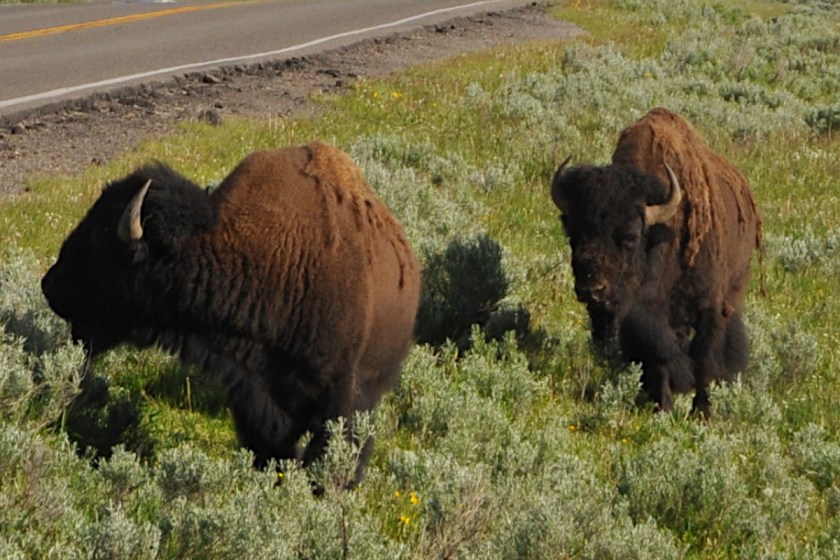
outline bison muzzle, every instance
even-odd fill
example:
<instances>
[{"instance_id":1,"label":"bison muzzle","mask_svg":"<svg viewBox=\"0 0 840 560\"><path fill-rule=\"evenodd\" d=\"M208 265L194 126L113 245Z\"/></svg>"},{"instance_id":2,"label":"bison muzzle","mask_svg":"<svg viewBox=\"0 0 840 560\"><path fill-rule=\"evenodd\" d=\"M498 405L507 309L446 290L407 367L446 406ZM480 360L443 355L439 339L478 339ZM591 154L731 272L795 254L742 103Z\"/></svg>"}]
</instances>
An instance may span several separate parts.
<instances>
[{"instance_id":1,"label":"bison muzzle","mask_svg":"<svg viewBox=\"0 0 840 560\"><path fill-rule=\"evenodd\" d=\"M227 398L241 443L253 451L258 467L273 459L301 458L306 465L322 455L327 439L325 421L371 409L398 380L401 364L411 344L419 297L419 267L401 226L377 198L356 165L341 151L318 142L307 146L261 151L249 156L211 193L161 164L148 165L107 186L84 218L65 240L57 261L42 279L42 289L52 309L71 324L72 335L94 356L124 342L140 347L159 345L224 380ZM298 450L298 441L307 430L314 435L304 450Z\"/></svg>"},{"instance_id":2,"label":"bison muzzle","mask_svg":"<svg viewBox=\"0 0 840 560\"><path fill-rule=\"evenodd\" d=\"M747 366L748 344L742 316L753 251L761 245L761 221L747 180L733 165L707 147L687 121L672 112L656 108L622 132L610 165L567 168L568 160L560 166L553 179L551 192L554 203L561 211L563 225L571 247L576 297L587 306L594 342L601 348L616 348L623 359L642 363L644 390L662 411L673 407L673 393L695 390L694 410L709 415L708 384L714 380L728 380Z\"/></svg>"}]
</instances>

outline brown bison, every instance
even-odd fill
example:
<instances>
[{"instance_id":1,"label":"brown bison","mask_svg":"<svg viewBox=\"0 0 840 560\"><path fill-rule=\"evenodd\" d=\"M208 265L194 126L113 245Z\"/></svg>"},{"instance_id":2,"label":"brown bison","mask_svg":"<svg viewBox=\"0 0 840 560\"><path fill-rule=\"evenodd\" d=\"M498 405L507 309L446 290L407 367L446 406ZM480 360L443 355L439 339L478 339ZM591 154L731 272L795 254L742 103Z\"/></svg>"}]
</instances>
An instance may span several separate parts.
<instances>
[{"instance_id":1,"label":"brown bison","mask_svg":"<svg viewBox=\"0 0 840 560\"><path fill-rule=\"evenodd\" d=\"M602 348L616 346L624 360L642 363L644 392L664 411L673 407L672 393L695 390L694 409L703 414L709 414L707 387L713 380L728 380L747 366L748 343L742 318L744 296L748 285L752 252L761 244L761 221L747 180L732 164L708 148L689 123L674 113L658 107L622 132L610 164L599 167L584 165L565 170L568 160L561 165L552 180L552 199L562 213L562 222L571 246L576 296L587 306L594 341Z\"/></svg>"},{"instance_id":2,"label":"brown bison","mask_svg":"<svg viewBox=\"0 0 840 560\"><path fill-rule=\"evenodd\" d=\"M258 467L273 459L301 457L306 465L322 454L327 438L324 421L372 408L395 383L412 338L419 297L419 267L401 226L375 196L358 167L340 150L314 142L308 146L260 151L245 158L211 194L162 164L149 165L109 185L62 246L58 259L42 280L43 291L53 311L70 322L72 333L94 356L124 341L142 348L155 344L179 354L181 360L222 376L240 442L254 452ZM307 430L315 434L300 455L297 442Z\"/></svg>"}]
</instances>

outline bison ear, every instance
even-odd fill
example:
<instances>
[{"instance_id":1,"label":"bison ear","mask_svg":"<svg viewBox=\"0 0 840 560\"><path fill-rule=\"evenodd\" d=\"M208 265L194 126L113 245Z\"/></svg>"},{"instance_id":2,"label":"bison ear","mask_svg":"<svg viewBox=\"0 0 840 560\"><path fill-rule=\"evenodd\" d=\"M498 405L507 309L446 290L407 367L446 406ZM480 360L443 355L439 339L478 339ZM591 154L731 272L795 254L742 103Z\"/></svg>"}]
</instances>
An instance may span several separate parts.
<instances>
[{"instance_id":1,"label":"bison ear","mask_svg":"<svg viewBox=\"0 0 840 560\"><path fill-rule=\"evenodd\" d=\"M117 233L120 240L127 244L141 240L143 236L143 229L141 221L141 212L143 203L152 181L150 178L133 197L125 209L118 224Z\"/></svg>"},{"instance_id":2,"label":"bison ear","mask_svg":"<svg viewBox=\"0 0 840 560\"><path fill-rule=\"evenodd\" d=\"M562 162L555 173L552 181L551 194L553 202L563 213L567 213L568 209L568 204L564 193L560 187L560 180L564 170L570 161L572 156L570 155Z\"/></svg>"},{"instance_id":3,"label":"bison ear","mask_svg":"<svg viewBox=\"0 0 840 560\"><path fill-rule=\"evenodd\" d=\"M675 215L682 199L682 193L678 179L669 165L665 162L664 165L668 174L670 183L670 195L669 200L662 204L656 205L647 205L645 209L645 223L649 226L666 222Z\"/></svg>"}]
</instances>

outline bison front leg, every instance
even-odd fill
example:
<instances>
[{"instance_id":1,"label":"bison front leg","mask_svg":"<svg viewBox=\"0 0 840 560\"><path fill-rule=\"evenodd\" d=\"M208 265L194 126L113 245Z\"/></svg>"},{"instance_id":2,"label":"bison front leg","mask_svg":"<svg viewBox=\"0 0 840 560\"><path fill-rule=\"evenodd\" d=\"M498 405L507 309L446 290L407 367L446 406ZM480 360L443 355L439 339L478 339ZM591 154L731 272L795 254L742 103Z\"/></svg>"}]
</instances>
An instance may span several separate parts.
<instances>
[{"instance_id":1,"label":"bison front leg","mask_svg":"<svg viewBox=\"0 0 840 560\"><path fill-rule=\"evenodd\" d=\"M619 335L623 357L628 361L641 363L643 368L642 385L647 396L656 403L659 410L668 411L673 408L673 392L687 392L692 386L692 367L689 358L684 351L678 337L662 315L653 313L640 304L630 312L622 322Z\"/></svg>"},{"instance_id":2,"label":"bison front leg","mask_svg":"<svg viewBox=\"0 0 840 560\"><path fill-rule=\"evenodd\" d=\"M234 382L229 382L227 395L240 445L251 450L255 454L254 465L259 468L264 468L272 460L291 459L297 456L297 441L302 433L302 428L295 423L287 411L278 405L269 388L260 375L252 373L236 377Z\"/></svg>"}]
</instances>

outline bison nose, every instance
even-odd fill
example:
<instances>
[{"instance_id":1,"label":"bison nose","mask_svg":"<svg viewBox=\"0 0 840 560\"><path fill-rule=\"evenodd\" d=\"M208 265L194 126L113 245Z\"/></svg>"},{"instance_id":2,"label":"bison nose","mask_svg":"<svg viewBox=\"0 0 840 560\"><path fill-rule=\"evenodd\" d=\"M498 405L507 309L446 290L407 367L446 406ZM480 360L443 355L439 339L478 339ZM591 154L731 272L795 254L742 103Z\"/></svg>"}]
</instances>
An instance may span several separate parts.
<instances>
[{"instance_id":1,"label":"bison nose","mask_svg":"<svg viewBox=\"0 0 840 560\"><path fill-rule=\"evenodd\" d=\"M575 290L578 300L584 303L589 303L604 304L608 302L609 298L609 291L607 283L602 281L584 286L576 286Z\"/></svg>"},{"instance_id":2,"label":"bison nose","mask_svg":"<svg viewBox=\"0 0 840 560\"><path fill-rule=\"evenodd\" d=\"M51 269L44 276L41 281L41 290L47 301L54 310L55 308L56 300L60 299L57 293L61 288L60 284L56 281L55 275Z\"/></svg>"}]
</instances>

